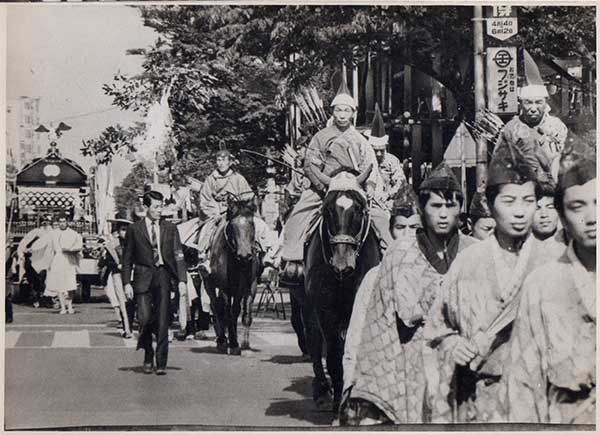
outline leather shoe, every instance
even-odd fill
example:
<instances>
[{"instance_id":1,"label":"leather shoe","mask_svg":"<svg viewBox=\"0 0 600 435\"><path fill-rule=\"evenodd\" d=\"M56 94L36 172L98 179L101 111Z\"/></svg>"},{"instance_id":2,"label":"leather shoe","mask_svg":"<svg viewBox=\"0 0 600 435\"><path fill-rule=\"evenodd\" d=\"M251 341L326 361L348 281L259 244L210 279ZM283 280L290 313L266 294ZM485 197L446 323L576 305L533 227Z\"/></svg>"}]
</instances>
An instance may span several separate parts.
<instances>
[{"instance_id":1,"label":"leather shoe","mask_svg":"<svg viewBox=\"0 0 600 435\"><path fill-rule=\"evenodd\" d=\"M154 366L152 362L148 363L144 363L143 366L143 372L146 374L150 374L153 372L154 368Z\"/></svg>"},{"instance_id":2,"label":"leather shoe","mask_svg":"<svg viewBox=\"0 0 600 435\"><path fill-rule=\"evenodd\" d=\"M165 368L157 368L156 371L156 375L166 375L166 373L167 373Z\"/></svg>"}]
</instances>

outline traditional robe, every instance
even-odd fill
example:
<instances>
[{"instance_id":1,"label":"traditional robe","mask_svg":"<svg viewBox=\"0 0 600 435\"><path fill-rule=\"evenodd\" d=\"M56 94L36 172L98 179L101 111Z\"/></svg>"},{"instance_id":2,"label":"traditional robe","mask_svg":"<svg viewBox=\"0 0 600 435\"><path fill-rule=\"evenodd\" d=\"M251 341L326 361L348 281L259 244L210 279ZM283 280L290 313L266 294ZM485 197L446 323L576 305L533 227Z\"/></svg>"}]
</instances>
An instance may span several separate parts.
<instances>
[{"instance_id":1,"label":"traditional robe","mask_svg":"<svg viewBox=\"0 0 600 435\"><path fill-rule=\"evenodd\" d=\"M353 318L350 323L359 327L349 329L346 348L351 353L346 358L344 370L346 399L367 401L384 413L387 418L395 423L420 423L430 419L424 413L426 406L426 383L424 367L423 324L411 325L411 319L418 315L425 316L434 300L438 297L439 289L445 273L458 252L476 241L471 238L458 233L451 239L444 258L438 257L423 231L419 231L416 238L399 240L392 243L382 261L365 310L353 310L353 315L363 313L364 321ZM359 301L369 292L363 288Z\"/></svg>"},{"instance_id":2,"label":"traditional robe","mask_svg":"<svg viewBox=\"0 0 600 435\"><path fill-rule=\"evenodd\" d=\"M436 300L429 315L430 321L425 328L425 337L427 344L438 351L442 360L450 360L452 351L460 336L471 340L478 346L479 354L467 367L456 366L454 373L445 373L444 378L454 377L453 385L448 394L442 394L444 401L435 403L433 407L445 412L448 407L452 410L452 422L506 422L505 390L500 382L509 349L508 343L523 281L532 270L550 259L550 254L544 251L542 242L530 235L521 248L516 265L507 265L495 235L471 246L461 253L451 267L441 292L441 297Z\"/></svg>"},{"instance_id":3,"label":"traditional robe","mask_svg":"<svg viewBox=\"0 0 600 435\"><path fill-rule=\"evenodd\" d=\"M531 422L568 424L572 423L595 424L596 344L596 272L588 272L578 259L571 243L563 255L557 260L544 265L530 274L523 285L522 296L510 346L510 362L507 366L508 402L509 421L514 422Z\"/></svg>"},{"instance_id":4,"label":"traditional robe","mask_svg":"<svg viewBox=\"0 0 600 435\"><path fill-rule=\"evenodd\" d=\"M322 182L316 177L312 164L316 165L324 174L329 176L335 171L342 167L352 168L356 166L359 173L372 164L373 168L367 181L375 191L380 183L382 183L374 151L365 138L352 126L342 132L334 124L319 131L313 137L306 152L304 171L306 177L310 180L312 188L304 190L289 217L284 229L284 238L282 259L292 261L301 261L303 256L303 249L310 223L318 216L322 202L321 195L326 189ZM388 222L382 222L386 218L377 216L373 221L379 236L390 241Z\"/></svg>"},{"instance_id":5,"label":"traditional robe","mask_svg":"<svg viewBox=\"0 0 600 435\"><path fill-rule=\"evenodd\" d=\"M516 116L507 123L502 130L500 142L494 151L494 155L499 150L507 146L507 143L521 148L532 167L537 169L539 173L552 172L556 179L558 167L558 158L564 148L568 133L568 129L560 119L546 113L538 125L532 127L522 121L520 117Z\"/></svg>"},{"instance_id":6,"label":"traditional robe","mask_svg":"<svg viewBox=\"0 0 600 435\"><path fill-rule=\"evenodd\" d=\"M246 179L240 174L234 171L230 171L225 175L220 174L218 170L214 170L206 179L200 192L200 209L205 218L214 218L227 210L226 194L230 193L236 196L252 194L252 190Z\"/></svg>"}]
</instances>

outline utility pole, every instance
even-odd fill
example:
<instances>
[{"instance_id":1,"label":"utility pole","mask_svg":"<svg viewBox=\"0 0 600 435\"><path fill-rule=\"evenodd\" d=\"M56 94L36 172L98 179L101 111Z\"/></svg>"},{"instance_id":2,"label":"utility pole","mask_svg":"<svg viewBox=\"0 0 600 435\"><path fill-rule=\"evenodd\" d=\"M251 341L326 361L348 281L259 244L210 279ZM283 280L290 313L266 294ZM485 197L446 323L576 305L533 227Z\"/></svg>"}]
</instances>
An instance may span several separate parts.
<instances>
[{"instance_id":1,"label":"utility pole","mask_svg":"<svg viewBox=\"0 0 600 435\"><path fill-rule=\"evenodd\" d=\"M482 6L474 6L473 30L474 40L474 80L475 104L476 118L480 117L482 112L486 106L485 99L484 64L483 16L482 11ZM487 143L485 139L479 138L476 143L476 185L478 191L484 191L487 179Z\"/></svg>"}]
</instances>

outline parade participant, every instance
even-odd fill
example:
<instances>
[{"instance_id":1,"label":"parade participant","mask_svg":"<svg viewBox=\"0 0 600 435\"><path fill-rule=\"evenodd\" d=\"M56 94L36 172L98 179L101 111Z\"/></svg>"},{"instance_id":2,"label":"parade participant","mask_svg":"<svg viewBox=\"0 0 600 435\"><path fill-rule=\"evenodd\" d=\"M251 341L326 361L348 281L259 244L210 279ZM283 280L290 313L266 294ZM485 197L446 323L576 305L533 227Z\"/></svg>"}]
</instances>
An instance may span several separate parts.
<instances>
[{"instance_id":1,"label":"parade participant","mask_svg":"<svg viewBox=\"0 0 600 435\"><path fill-rule=\"evenodd\" d=\"M121 212L116 214L114 219L109 220L112 225L112 234L107 237L103 254L98 263L98 269L106 268L105 275L105 290L114 309L120 321L122 322L123 330L122 336L128 339L132 337L131 329L126 307L127 299L125 293L121 276L123 260L123 250L125 246L125 239L129 225L133 223L128 212Z\"/></svg>"},{"instance_id":2,"label":"parade participant","mask_svg":"<svg viewBox=\"0 0 600 435\"><path fill-rule=\"evenodd\" d=\"M418 201L412 188L408 183L404 183L401 187L393 199L392 212L390 222L390 232L394 240L411 239L415 236L417 230L422 228L422 221L418 206Z\"/></svg>"},{"instance_id":3,"label":"parade participant","mask_svg":"<svg viewBox=\"0 0 600 435\"><path fill-rule=\"evenodd\" d=\"M166 375L168 353L169 307L171 288L171 279L177 281L180 295L185 295L187 278L180 238L176 226L169 222L159 224L163 203L163 196L159 192L149 191L144 195L143 204L147 210L145 218L136 222L128 227L123 258L122 278L127 298L136 297L138 309L139 336L136 350L143 349L145 353L143 367L144 373L151 374L154 367L154 351L152 343L152 332L157 334L156 357L156 375ZM131 276L135 266L135 274Z\"/></svg>"},{"instance_id":4,"label":"parade participant","mask_svg":"<svg viewBox=\"0 0 600 435\"><path fill-rule=\"evenodd\" d=\"M219 225L223 223L228 206L227 199L242 200L251 200L255 197L253 191L246 179L232 167L232 154L222 147L216 154L216 162L217 168L205 179L200 192L200 221L205 221L199 233L197 247L200 253L201 267L207 275L211 273L208 253L212 237ZM264 253L267 249L265 235L268 230L266 223L258 215L254 219L256 240Z\"/></svg>"},{"instance_id":5,"label":"parade participant","mask_svg":"<svg viewBox=\"0 0 600 435\"><path fill-rule=\"evenodd\" d=\"M496 226L496 223L487 204L486 196L481 192L476 192L472 198L469 210L469 222L471 229L471 236L477 239L482 240L486 239L493 234Z\"/></svg>"},{"instance_id":6,"label":"parade participant","mask_svg":"<svg viewBox=\"0 0 600 435\"><path fill-rule=\"evenodd\" d=\"M389 213L393 205L393 199L398 191L407 181L398 158L386 150L389 144L389 137L385 132L384 122L378 104L376 103L374 117L372 123L371 129L364 132L368 139L369 143L373 148L377 161L382 181L378 187L374 198L378 205Z\"/></svg>"},{"instance_id":7,"label":"parade participant","mask_svg":"<svg viewBox=\"0 0 600 435\"><path fill-rule=\"evenodd\" d=\"M81 251L83 247L83 241L81 235L68 227L68 216L63 211L58 215L57 222L59 227L49 233L50 242L49 243L50 264L47 272L46 293L49 296L58 296L60 305L60 314L75 314L72 303L72 294L77 288L77 269L79 265L81 257Z\"/></svg>"},{"instance_id":8,"label":"parade participant","mask_svg":"<svg viewBox=\"0 0 600 435\"><path fill-rule=\"evenodd\" d=\"M572 238L568 248L560 258L542 266L531 273L523 284L522 296L514 328L507 374L509 418L510 422L525 422L567 424L596 424L596 365L596 158L595 145L589 147L579 144L567 151L561 160L556 197L556 207L564 224Z\"/></svg>"},{"instance_id":9,"label":"parade participant","mask_svg":"<svg viewBox=\"0 0 600 435\"><path fill-rule=\"evenodd\" d=\"M32 263L32 247L38 240L42 240L52 229L52 215L43 215L41 226L28 232L18 244L17 251L19 266L19 282L24 272L29 284L32 298L33 306L38 309L44 290L47 270L36 271Z\"/></svg>"},{"instance_id":10,"label":"parade participant","mask_svg":"<svg viewBox=\"0 0 600 435\"><path fill-rule=\"evenodd\" d=\"M448 166L441 163L419 187L419 206L422 214L423 228L417 231L414 238L407 238L394 242L385 254L374 282L374 287L366 305L364 323L358 332L353 330L361 338L351 337L347 348L354 348L354 361L347 362L349 376L345 382L344 400L341 409L341 423L351 425L390 422L397 424L404 423L421 423L431 420L426 398L425 356L423 352L423 326L428 322L426 315L433 301L437 298L441 282L458 253L475 241L471 238L458 232L458 220L463 199L459 183Z\"/></svg>"},{"instance_id":11,"label":"parade participant","mask_svg":"<svg viewBox=\"0 0 600 435\"><path fill-rule=\"evenodd\" d=\"M525 65L525 73L527 84L521 88L518 96L520 104L519 114L507 123L502 130L500 142L493 152L495 153L506 148L507 144L520 148L530 164L535 170L541 182L551 176L556 178L560 153L564 148L568 133L568 129L560 119L549 114L550 108L547 100L549 96L536 64L525 49L524 53Z\"/></svg>"},{"instance_id":12,"label":"parade participant","mask_svg":"<svg viewBox=\"0 0 600 435\"><path fill-rule=\"evenodd\" d=\"M554 202L555 190L555 186L553 182L540 183L542 194L541 198L537 201L537 208L534 216L532 228L533 235L539 240L546 240L554 236L557 232L559 217Z\"/></svg>"},{"instance_id":13,"label":"parade participant","mask_svg":"<svg viewBox=\"0 0 600 435\"><path fill-rule=\"evenodd\" d=\"M333 111L333 116L331 124L314 135L307 149L304 166L304 172L311 183L311 187L303 191L298 202L294 207L284 227L284 238L282 256L282 260L288 262L297 262L302 261L304 243L314 221L319 215L323 197L326 193L327 187L319 177L313 166L328 177L342 168L352 168L360 173L367 169L371 164L374 169L377 165L375 154L364 137L352 126L352 119L356 111L356 106L344 80L331 104ZM380 239L382 239L384 244L389 244L391 237L389 233L389 221L382 215L372 216L372 221ZM372 170L366 183L367 197L373 198L377 185L382 182L378 171Z\"/></svg>"},{"instance_id":14,"label":"parade participant","mask_svg":"<svg viewBox=\"0 0 600 435\"><path fill-rule=\"evenodd\" d=\"M530 232L539 192L537 188L535 170L517 148L509 145L505 150L495 154L490 165L486 191L487 201L496 223L494 236L472 245L459 255L449 272L440 297L433 305L425 329L425 336L427 344L440 352L441 358L451 358L456 365L455 373L446 373L444 378L456 380L451 395L445 390L446 404L458 411L451 416L453 422L499 422L506 421L505 395L502 391L501 381L508 348L508 343L523 280L536 267L549 259L542 247L542 243L531 236Z\"/></svg>"}]
</instances>

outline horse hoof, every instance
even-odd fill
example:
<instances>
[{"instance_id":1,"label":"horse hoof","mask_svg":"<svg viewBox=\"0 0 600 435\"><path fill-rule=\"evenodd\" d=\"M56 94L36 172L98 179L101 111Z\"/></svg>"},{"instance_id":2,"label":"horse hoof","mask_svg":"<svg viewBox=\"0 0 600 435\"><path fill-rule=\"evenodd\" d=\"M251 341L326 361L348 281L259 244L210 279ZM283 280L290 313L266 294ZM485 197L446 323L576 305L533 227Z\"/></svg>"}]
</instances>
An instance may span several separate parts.
<instances>
[{"instance_id":1,"label":"horse hoof","mask_svg":"<svg viewBox=\"0 0 600 435\"><path fill-rule=\"evenodd\" d=\"M217 344L217 349L220 353L227 354L228 349L226 344Z\"/></svg>"},{"instance_id":2,"label":"horse hoof","mask_svg":"<svg viewBox=\"0 0 600 435\"><path fill-rule=\"evenodd\" d=\"M250 346L249 342L242 342L241 345L241 349L244 350L250 350Z\"/></svg>"},{"instance_id":3,"label":"horse hoof","mask_svg":"<svg viewBox=\"0 0 600 435\"><path fill-rule=\"evenodd\" d=\"M236 347L234 348L230 348L229 353L231 355L237 356L241 356L241 349L240 347Z\"/></svg>"}]
</instances>

